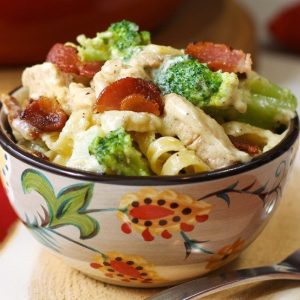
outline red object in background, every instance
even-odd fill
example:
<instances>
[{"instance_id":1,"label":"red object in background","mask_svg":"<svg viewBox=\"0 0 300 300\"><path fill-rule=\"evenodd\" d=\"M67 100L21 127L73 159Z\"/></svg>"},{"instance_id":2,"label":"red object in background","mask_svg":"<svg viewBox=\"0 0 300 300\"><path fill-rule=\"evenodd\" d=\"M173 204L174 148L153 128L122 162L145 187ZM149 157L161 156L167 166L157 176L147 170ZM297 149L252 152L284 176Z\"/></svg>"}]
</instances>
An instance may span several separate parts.
<instances>
[{"instance_id":1,"label":"red object in background","mask_svg":"<svg viewBox=\"0 0 300 300\"><path fill-rule=\"evenodd\" d=\"M126 19L135 22L140 25L141 29L151 30L159 25L167 19L177 5L182 0L73 0L53 0L49 1L29 0L0 0L0 39L1 43L0 52L0 64L19 64L34 63L44 61L47 53L53 44L58 42L63 43L67 41L74 41L77 35L83 33L89 36L94 36L97 31L103 31L108 27L110 23Z\"/></svg>"},{"instance_id":2,"label":"red object in background","mask_svg":"<svg viewBox=\"0 0 300 300\"><path fill-rule=\"evenodd\" d=\"M0 243L3 241L7 234L10 227L17 219L17 217L9 203L9 201L6 195L6 193L2 185L1 180L0 181Z\"/></svg>"},{"instance_id":3,"label":"red object in background","mask_svg":"<svg viewBox=\"0 0 300 300\"><path fill-rule=\"evenodd\" d=\"M284 46L299 53L300 53L300 2L296 4L288 7L282 11L276 16L272 19L269 25L269 29L274 39Z\"/></svg>"}]
</instances>

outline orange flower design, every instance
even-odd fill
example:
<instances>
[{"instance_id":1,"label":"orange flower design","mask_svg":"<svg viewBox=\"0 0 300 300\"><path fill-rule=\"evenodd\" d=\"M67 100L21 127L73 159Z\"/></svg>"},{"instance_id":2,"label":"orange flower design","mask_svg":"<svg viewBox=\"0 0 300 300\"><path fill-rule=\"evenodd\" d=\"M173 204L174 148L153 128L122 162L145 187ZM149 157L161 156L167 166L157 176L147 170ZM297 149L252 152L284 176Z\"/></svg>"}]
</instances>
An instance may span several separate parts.
<instances>
[{"instance_id":1,"label":"orange flower design","mask_svg":"<svg viewBox=\"0 0 300 300\"><path fill-rule=\"evenodd\" d=\"M211 205L202 200L201 201L197 201L187 195L170 190L158 191L151 188L146 188L134 193L129 193L123 196L121 200L118 215L123 223L121 228L124 233L130 234L134 230L140 232L145 241L151 241L154 239L154 235L159 235L165 239L169 239L172 237L172 233L181 231L186 232L192 231L197 223L205 222L208 218L211 209Z\"/></svg>"},{"instance_id":2,"label":"orange flower design","mask_svg":"<svg viewBox=\"0 0 300 300\"><path fill-rule=\"evenodd\" d=\"M227 262L241 251L244 245L245 241L240 238L233 243L234 244L224 246L224 247L219 250L215 255L211 256L206 266L206 269L214 270L226 264Z\"/></svg>"},{"instance_id":3,"label":"orange flower design","mask_svg":"<svg viewBox=\"0 0 300 300\"><path fill-rule=\"evenodd\" d=\"M91 267L100 271L103 272L106 277L125 282L130 282L151 283L155 282L162 281L157 275L152 266L146 260L141 257L137 256L128 256L115 252L111 252L103 257L98 255L90 264Z\"/></svg>"}]
</instances>

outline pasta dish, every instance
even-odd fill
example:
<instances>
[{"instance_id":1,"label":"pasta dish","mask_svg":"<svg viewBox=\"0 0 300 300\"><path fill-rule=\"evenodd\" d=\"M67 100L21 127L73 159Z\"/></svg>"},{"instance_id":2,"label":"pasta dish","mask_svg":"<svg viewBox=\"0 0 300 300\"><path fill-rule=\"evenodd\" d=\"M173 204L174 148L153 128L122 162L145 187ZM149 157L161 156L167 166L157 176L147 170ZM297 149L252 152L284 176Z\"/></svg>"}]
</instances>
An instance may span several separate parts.
<instances>
[{"instance_id":1,"label":"pasta dish","mask_svg":"<svg viewBox=\"0 0 300 300\"><path fill-rule=\"evenodd\" d=\"M16 95L2 95L1 99L16 142L19 146L34 155L59 165L106 175L135 175L139 176L191 174L210 171L240 163L244 163L269 150L281 141L295 113L297 102L295 97L291 92L272 83L252 70L251 56L241 50L232 49L226 45L207 42L190 43L184 49L152 44L149 32L140 31L136 24L125 20L113 24L104 32L97 33L94 38L78 35L76 43L56 44L50 49L45 62L25 69L22 75L22 88Z\"/></svg>"}]
</instances>

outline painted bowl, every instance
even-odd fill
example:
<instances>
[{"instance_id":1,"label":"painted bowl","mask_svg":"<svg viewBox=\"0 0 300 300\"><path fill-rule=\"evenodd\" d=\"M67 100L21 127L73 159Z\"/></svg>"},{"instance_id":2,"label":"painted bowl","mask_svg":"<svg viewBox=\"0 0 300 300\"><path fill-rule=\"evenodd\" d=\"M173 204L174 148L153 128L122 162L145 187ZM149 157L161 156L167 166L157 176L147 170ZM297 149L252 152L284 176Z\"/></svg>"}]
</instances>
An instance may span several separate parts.
<instances>
[{"instance_id":1,"label":"painted bowl","mask_svg":"<svg viewBox=\"0 0 300 300\"><path fill-rule=\"evenodd\" d=\"M248 163L192 176L144 177L101 176L95 174L58 166L26 153L15 144L5 115L2 110L0 115L1 175L12 205L22 221L38 241L73 267L94 278L113 284L137 287L154 287L170 285L201 275L218 268L229 262L242 252L260 233L271 217L281 197L284 186L296 153L299 128L298 117L293 119L288 133L282 142L271 150Z\"/></svg>"}]
</instances>

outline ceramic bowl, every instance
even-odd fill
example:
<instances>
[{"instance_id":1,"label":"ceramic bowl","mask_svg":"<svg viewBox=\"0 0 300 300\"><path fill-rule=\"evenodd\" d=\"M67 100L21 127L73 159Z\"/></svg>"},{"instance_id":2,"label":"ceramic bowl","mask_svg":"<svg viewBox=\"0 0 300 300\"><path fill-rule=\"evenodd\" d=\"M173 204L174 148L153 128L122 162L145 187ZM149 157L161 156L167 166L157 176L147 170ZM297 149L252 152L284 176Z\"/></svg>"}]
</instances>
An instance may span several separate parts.
<instances>
[{"instance_id":1,"label":"ceramic bowl","mask_svg":"<svg viewBox=\"0 0 300 300\"><path fill-rule=\"evenodd\" d=\"M31 155L16 146L11 136L6 117L2 110L0 123L1 165L1 175L11 202L21 220L38 241L73 267L94 278L113 284L136 287L154 287L170 285L201 275L225 265L241 253L258 235L270 219L280 200L284 186L297 150L297 141L299 128L298 117L293 119L288 133L282 142L270 151L254 159L250 162L207 173L190 176L144 177L100 176L95 174L58 166Z\"/></svg>"}]
</instances>

